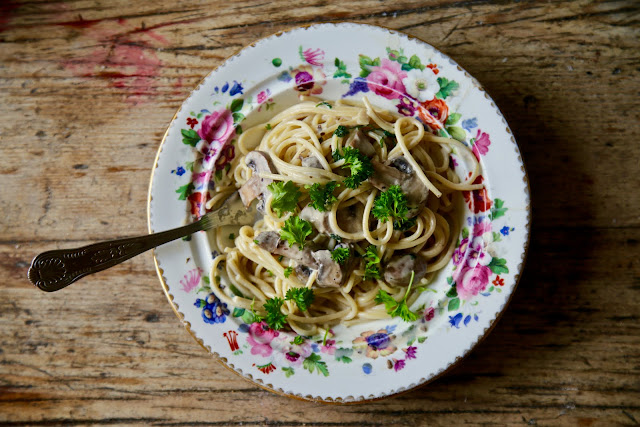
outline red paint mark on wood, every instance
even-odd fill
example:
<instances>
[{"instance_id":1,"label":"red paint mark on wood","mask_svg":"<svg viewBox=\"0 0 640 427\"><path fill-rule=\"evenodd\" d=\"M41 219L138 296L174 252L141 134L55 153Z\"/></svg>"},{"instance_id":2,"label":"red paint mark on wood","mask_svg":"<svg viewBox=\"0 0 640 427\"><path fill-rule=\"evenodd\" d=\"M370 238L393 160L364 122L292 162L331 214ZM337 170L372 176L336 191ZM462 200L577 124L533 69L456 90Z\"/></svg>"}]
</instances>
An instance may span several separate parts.
<instances>
[{"instance_id":1,"label":"red paint mark on wood","mask_svg":"<svg viewBox=\"0 0 640 427\"><path fill-rule=\"evenodd\" d=\"M94 40L97 47L71 60L64 61L63 66L77 76L88 78L99 78L108 81L110 86L127 92L127 102L136 104L155 94L157 89L155 80L160 74L162 63L156 54L156 49L169 43L162 35L154 33L153 28L135 27L128 20L120 19L116 22L101 20L81 20L65 22L59 24L82 29L82 36Z\"/></svg>"},{"instance_id":2,"label":"red paint mark on wood","mask_svg":"<svg viewBox=\"0 0 640 427\"><path fill-rule=\"evenodd\" d=\"M183 77L179 77L177 81L175 81L172 85L175 89L173 92L174 95L179 95L182 93L181 89L183 86Z\"/></svg>"},{"instance_id":3,"label":"red paint mark on wood","mask_svg":"<svg viewBox=\"0 0 640 427\"><path fill-rule=\"evenodd\" d=\"M101 19L91 20L86 20L82 18L82 15L78 15L78 20L73 21L69 21L57 23L57 25L70 27L77 28L89 28L102 21Z\"/></svg>"},{"instance_id":4,"label":"red paint mark on wood","mask_svg":"<svg viewBox=\"0 0 640 427\"><path fill-rule=\"evenodd\" d=\"M6 30L9 26L10 19L12 14L14 10L19 6L12 1L7 1L0 4L0 33Z\"/></svg>"}]
</instances>

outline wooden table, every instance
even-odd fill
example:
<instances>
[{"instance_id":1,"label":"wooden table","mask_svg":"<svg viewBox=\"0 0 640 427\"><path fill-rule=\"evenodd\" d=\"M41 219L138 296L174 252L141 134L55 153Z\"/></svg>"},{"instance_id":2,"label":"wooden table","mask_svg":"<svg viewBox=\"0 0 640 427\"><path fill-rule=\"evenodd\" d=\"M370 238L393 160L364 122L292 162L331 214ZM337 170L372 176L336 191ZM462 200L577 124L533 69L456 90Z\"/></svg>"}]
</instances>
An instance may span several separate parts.
<instances>
[{"instance_id":1,"label":"wooden table","mask_svg":"<svg viewBox=\"0 0 640 427\"><path fill-rule=\"evenodd\" d=\"M171 425L309 425L330 426L503 424L554 425L637 425L640 421L640 167L640 109L640 4L634 1L568 2L367 1L319 2L268 1L194 2L157 0L150 2L123 1L3 2L0 8L0 299L0 423L8 425L144 424ZM145 233L148 182L157 147L172 116L199 80L228 56L258 38L302 24L344 20L384 25L426 40L456 60L485 86L513 128L528 169L532 189L533 229L527 265L512 303L491 335L455 370L433 383L402 396L364 405L332 407L287 399L259 389L226 370L196 344L174 316L157 279L151 254L146 254L55 294L40 293L25 280L31 257L42 251Z\"/></svg>"}]
</instances>

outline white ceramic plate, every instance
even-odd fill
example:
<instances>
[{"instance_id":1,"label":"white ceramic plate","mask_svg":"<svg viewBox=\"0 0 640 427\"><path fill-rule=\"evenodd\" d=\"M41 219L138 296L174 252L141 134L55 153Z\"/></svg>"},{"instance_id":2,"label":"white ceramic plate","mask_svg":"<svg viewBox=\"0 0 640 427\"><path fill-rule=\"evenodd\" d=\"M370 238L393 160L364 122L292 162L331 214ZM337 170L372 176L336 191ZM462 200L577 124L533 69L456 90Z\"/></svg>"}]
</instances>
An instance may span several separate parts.
<instances>
[{"instance_id":1,"label":"white ceramic plate","mask_svg":"<svg viewBox=\"0 0 640 427\"><path fill-rule=\"evenodd\" d=\"M436 132L454 137L469 145L481 162L486 189L465 194L464 225L454 257L419 300L425 307L420 318L412 325L396 318L347 328L335 327L333 337L315 337L298 346L291 344L294 335L266 330L257 323L249 324L250 315L221 303L207 285L218 276L225 283L222 272L210 273L214 248L205 232L156 248L155 257L162 285L174 309L194 338L235 372L262 387L291 397L332 402L350 402L381 398L419 386L441 374L462 358L486 335L505 308L520 276L528 243L530 207L527 179L518 147L503 116L479 84L453 61L426 43L381 27L347 23L313 25L264 38L232 57L206 77L183 104L170 125L159 150L152 178L149 199L149 231L158 232L184 224L204 212L204 202L215 183L216 170L222 173L233 156L236 135L254 124L266 122L271 116L295 103L300 92L329 100L367 98L375 105L420 119ZM465 165L460 160L455 172L466 175Z\"/></svg>"}]
</instances>

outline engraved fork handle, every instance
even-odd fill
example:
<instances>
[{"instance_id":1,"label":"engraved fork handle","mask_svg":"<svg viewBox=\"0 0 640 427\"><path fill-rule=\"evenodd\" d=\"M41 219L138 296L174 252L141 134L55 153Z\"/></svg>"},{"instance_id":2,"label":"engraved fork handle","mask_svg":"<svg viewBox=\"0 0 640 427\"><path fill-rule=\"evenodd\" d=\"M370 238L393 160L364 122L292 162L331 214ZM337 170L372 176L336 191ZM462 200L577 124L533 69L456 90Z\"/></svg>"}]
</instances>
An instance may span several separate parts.
<instances>
[{"instance_id":1,"label":"engraved fork handle","mask_svg":"<svg viewBox=\"0 0 640 427\"><path fill-rule=\"evenodd\" d=\"M203 221L198 221L181 227L157 233L136 237L119 239L97 243L82 247L73 249L52 250L40 254L34 258L28 272L28 278L35 286L44 291L51 292L61 289L73 283L84 276L104 270L127 260L152 248L188 235L203 229Z\"/></svg>"}]
</instances>

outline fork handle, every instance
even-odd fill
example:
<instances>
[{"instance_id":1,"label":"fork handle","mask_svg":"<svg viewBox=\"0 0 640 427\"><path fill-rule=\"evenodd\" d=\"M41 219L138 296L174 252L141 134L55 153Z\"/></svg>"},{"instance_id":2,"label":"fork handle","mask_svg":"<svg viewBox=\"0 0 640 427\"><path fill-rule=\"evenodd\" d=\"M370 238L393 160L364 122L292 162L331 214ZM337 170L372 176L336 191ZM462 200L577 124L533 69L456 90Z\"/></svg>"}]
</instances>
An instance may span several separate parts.
<instances>
[{"instance_id":1,"label":"fork handle","mask_svg":"<svg viewBox=\"0 0 640 427\"><path fill-rule=\"evenodd\" d=\"M73 249L54 250L41 253L34 258L28 272L28 278L35 286L44 291L51 292L61 289L73 283L83 277L106 269L121 263L152 248L202 230L202 222L198 221L181 227L157 233L136 237L119 239L101 242Z\"/></svg>"}]
</instances>

